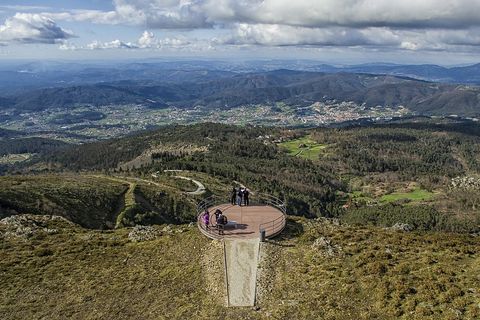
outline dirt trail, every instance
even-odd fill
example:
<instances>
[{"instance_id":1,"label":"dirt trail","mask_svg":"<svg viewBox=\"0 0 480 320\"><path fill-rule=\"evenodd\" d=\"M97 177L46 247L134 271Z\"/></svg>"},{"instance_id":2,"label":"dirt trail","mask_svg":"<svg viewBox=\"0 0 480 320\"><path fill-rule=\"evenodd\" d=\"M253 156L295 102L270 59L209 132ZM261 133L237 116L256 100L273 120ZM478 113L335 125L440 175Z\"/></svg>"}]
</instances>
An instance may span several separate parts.
<instances>
[{"instance_id":1,"label":"dirt trail","mask_svg":"<svg viewBox=\"0 0 480 320\"><path fill-rule=\"evenodd\" d=\"M228 306L254 306L255 302L256 288L257 267L259 255L259 239L239 239L237 240L225 240L225 265L226 271Z\"/></svg>"},{"instance_id":2,"label":"dirt trail","mask_svg":"<svg viewBox=\"0 0 480 320\"><path fill-rule=\"evenodd\" d=\"M136 184L123 178L111 176L95 175L90 175L93 177L106 179L120 183L124 184L128 184L128 187L118 198L115 210L110 214L109 219L105 223L108 228L118 228L123 220L124 213L136 203L135 198L135 192Z\"/></svg>"}]
</instances>

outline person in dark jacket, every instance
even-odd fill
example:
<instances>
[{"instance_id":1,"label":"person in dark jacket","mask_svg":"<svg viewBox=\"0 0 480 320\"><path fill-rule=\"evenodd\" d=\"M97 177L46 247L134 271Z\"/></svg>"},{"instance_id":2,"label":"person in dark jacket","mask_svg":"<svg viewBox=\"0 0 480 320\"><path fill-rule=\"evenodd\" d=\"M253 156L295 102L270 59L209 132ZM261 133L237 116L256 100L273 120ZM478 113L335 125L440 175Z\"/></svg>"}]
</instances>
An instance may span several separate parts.
<instances>
[{"instance_id":1,"label":"person in dark jacket","mask_svg":"<svg viewBox=\"0 0 480 320\"><path fill-rule=\"evenodd\" d=\"M219 217L219 216L223 214L221 210L220 209L216 209L214 213L215 218L215 222L217 225Z\"/></svg>"},{"instance_id":2,"label":"person in dark jacket","mask_svg":"<svg viewBox=\"0 0 480 320\"><path fill-rule=\"evenodd\" d=\"M231 192L231 204L234 205L236 204L237 191L235 187L234 186Z\"/></svg>"},{"instance_id":3,"label":"person in dark jacket","mask_svg":"<svg viewBox=\"0 0 480 320\"><path fill-rule=\"evenodd\" d=\"M227 224L228 220L226 216L220 211L219 215L217 219L217 225L216 223L217 229L219 234L222 235L224 234L225 225Z\"/></svg>"},{"instance_id":4,"label":"person in dark jacket","mask_svg":"<svg viewBox=\"0 0 480 320\"><path fill-rule=\"evenodd\" d=\"M241 188L239 188L237 195L237 203L240 207L242 205L243 199L243 189Z\"/></svg>"},{"instance_id":5,"label":"person in dark jacket","mask_svg":"<svg viewBox=\"0 0 480 320\"><path fill-rule=\"evenodd\" d=\"M245 188L243 192L243 195L244 205L247 206L249 205L249 193L248 189Z\"/></svg>"}]
</instances>

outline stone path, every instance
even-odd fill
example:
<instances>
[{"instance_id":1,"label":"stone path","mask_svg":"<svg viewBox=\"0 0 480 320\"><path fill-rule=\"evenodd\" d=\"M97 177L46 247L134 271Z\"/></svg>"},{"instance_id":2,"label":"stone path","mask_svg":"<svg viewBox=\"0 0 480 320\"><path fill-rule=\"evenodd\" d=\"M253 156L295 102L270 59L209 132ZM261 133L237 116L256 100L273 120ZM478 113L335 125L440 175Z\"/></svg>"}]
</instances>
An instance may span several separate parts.
<instances>
[{"instance_id":1,"label":"stone path","mask_svg":"<svg viewBox=\"0 0 480 320\"><path fill-rule=\"evenodd\" d=\"M259 255L259 239L237 239L235 240L225 240L224 245L226 275L227 297L228 306L255 306L256 287L257 267Z\"/></svg>"}]
</instances>

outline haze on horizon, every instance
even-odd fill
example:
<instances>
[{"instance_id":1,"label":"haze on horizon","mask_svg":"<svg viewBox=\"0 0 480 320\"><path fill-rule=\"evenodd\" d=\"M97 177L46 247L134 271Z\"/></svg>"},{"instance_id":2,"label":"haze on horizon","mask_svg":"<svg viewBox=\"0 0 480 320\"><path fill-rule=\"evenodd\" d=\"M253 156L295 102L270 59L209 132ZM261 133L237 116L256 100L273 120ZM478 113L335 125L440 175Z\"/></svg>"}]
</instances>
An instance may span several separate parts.
<instances>
[{"instance_id":1,"label":"haze on horizon","mask_svg":"<svg viewBox=\"0 0 480 320\"><path fill-rule=\"evenodd\" d=\"M49 60L86 60L164 58L231 59L311 59L324 62L350 64L376 62L406 63L413 64L430 63L442 65L472 64L479 62L480 34L480 0L406 0L394 2L387 0L299 0L295 1L279 0L117 0L109 1L87 0L74 0L58 5L58 1L48 0L0 0L0 60L22 59Z\"/></svg>"}]
</instances>

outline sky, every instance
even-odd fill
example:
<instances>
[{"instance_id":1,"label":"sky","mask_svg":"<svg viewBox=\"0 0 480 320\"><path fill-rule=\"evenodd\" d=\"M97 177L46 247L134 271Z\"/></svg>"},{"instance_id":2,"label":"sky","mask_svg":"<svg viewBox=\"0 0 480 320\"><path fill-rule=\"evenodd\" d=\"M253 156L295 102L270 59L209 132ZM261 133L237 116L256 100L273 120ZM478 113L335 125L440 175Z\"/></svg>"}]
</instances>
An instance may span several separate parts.
<instances>
[{"instance_id":1,"label":"sky","mask_svg":"<svg viewBox=\"0 0 480 320\"><path fill-rule=\"evenodd\" d=\"M471 64L480 62L480 0L252 0L66 0L62 1L44 0L0 0L0 59L90 60L160 58L253 59L311 59L334 64L348 64L382 62L420 64L429 63L443 65Z\"/></svg>"}]
</instances>

